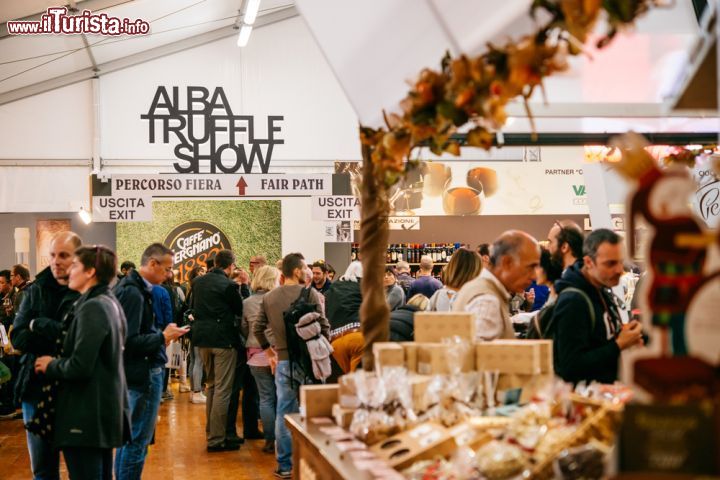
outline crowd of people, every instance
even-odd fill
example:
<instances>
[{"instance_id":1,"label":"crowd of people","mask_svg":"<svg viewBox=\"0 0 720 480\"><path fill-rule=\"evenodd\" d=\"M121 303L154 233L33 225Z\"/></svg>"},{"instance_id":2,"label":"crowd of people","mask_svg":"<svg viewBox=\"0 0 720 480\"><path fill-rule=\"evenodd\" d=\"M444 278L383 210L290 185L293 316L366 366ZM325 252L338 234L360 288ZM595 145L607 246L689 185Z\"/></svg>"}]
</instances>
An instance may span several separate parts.
<instances>
[{"instance_id":1,"label":"crowd of people","mask_svg":"<svg viewBox=\"0 0 720 480\"><path fill-rule=\"evenodd\" d=\"M52 238L49 266L31 281L29 269L21 264L0 272L0 319L10 339L0 360L12 371L12 380L0 386L0 413L6 420L21 417L25 424L33 478L58 479L60 452L72 478L140 479L162 401L174 399L168 385L172 367L178 369L179 392L188 393L189 402L205 405L207 453L238 450L246 439L264 439L263 451L277 458L276 477L291 478L293 445L283 415L298 412L299 385L331 381L360 367L364 342L360 324L363 269L360 261L353 261L337 279L331 266L322 260L308 263L300 252L286 255L273 266L261 254L251 257L248 270L237 267L234 252L225 249L191 271L185 284L173 272L173 251L158 242L146 247L137 266L129 260L117 267L116 253L104 246L85 246L77 235L67 231ZM519 337L552 339L556 373L568 382L592 381L615 382L621 351L646 341L639 323L623 315L624 301L610 290L622 282L627 270L621 236L602 228L586 235L573 222L555 222L542 245L525 231L506 231L490 244L457 249L438 277L431 257L421 258L417 273L404 261L386 267L384 281L390 314L390 341L413 341L414 317L419 311L472 312L478 341ZM512 314L533 311L522 329ZM236 427L239 410L242 415L242 437ZM171 358L181 349L179 366Z\"/></svg>"}]
</instances>

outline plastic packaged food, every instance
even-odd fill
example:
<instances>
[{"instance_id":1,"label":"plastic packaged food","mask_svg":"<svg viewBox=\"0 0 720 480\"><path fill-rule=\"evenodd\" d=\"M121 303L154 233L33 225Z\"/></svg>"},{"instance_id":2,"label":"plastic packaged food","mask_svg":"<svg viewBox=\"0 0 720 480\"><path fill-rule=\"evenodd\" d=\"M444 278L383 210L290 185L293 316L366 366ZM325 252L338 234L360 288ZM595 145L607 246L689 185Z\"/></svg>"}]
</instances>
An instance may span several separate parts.
<instances>
[{"instance_id":1,"label":"plastic packaged food","mask_svg":"<svg viewBox=\"0 0 720 480\"><path fill-rule=\"evenodd\" d=\"M416 422L417 418L412 408L412 392L406 369L399 367L387 367L379 375L362 371L355 372L353 375L360 408L355 411L350 427L350 431L359 438L369 444L373 444L402 431Z\"/></svg>"},{"instance_id":2,"label":"plastic packaged food","mask_svg":"<svg viewBox=\"0 0 720 480\"><path fill-rule=\"evenodd\" d=\"M525 461L522 451L517 447L501 441L491 441L476 452L478 468L483 475L489 480L501 480L511 478L524 470L525 466Z\"/></svg>"},{"instance_id":3,"label":"plastic packaged food","mask_svg":"<svg viewBox=\"0 0 720 480\"><path fill-rule=\"evenodd\" d=\"M554 463L556 478L567 480L592 480L604 478L606 467L607 453L605 447L594 442L576 448L565 450L559 456Z\"/></svg>"}]
</instances>

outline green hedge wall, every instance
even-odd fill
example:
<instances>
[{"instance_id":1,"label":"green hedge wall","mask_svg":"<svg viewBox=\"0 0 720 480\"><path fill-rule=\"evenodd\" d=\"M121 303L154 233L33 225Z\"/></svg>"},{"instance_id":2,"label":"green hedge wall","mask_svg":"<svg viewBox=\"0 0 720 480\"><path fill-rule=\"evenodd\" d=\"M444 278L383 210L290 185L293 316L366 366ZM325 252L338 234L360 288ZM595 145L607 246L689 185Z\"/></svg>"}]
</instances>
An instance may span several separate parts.
<instances>
[{"instance_id":1,"label":"green hedge wall","mask_svg":"<svg viewBox=\"0 0 720 480\"><path fill-rule=\"evenodd\" d=\"M217 226L226 234L237 257L237 265L247 269L250 256L257 254L265 255L271 265L281 257L281 202L277 200L205 201L153 201L153 222L120 222L116 225L118 262L129 260L139 265L141 254L148 245L154 242L162 242L175 226L190 221L204 221Z\"/></svg>"}]
</instances>

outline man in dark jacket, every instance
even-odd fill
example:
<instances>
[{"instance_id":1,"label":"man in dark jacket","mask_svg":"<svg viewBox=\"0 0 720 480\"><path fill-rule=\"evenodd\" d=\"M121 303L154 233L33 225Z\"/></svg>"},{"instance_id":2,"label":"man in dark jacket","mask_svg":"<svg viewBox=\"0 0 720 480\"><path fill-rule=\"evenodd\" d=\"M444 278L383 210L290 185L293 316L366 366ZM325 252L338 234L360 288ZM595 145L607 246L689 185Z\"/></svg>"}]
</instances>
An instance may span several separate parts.
<instances>
[{"instance_id":1,"label":"man in dark jacket","mask_svg":"<svg viewBox=\"0 0 720 480\"><path fill-rule=\"evenodd\" d=\"M228 250L221 250L215 257L214 262L215 268L206 275L198 278L193 282L193 306L194 317L192 339L195 346L199 348L205 370L207 385L206 417L207 425L207 451L212 452L237 450L240 445L236 439L226 438L226 428L230 398L233 386L237 355L236 347L240 337L239 322L236 318L241 318L243 302L238 285L229 278L235 266L234 254Z\"/></svg>"},{"instance_id":2,"label":"man in dark jacket","mask_svg":"<svg viewBox=\"0 0 720 480\"><path fill-rule=\"evenodd\" d=\"M40 400L43 382L34 372L35 358L45 355L57 356L62 339L62 320L80 295L67 287L69 271L76 250L81 244L80 238L73 232L61 232L54 237L50 245L50 266L39 273L35 281L25 292L25 298L15 316L11 340L15 349L23 352L15 390L15 399L22 402L23 421L27 424L32 420ZM33 477L45 479L59 479L59 454L50 442L35 434L27 432L27 439Z\"/></svg>"},{"instance_id":3,"label":"man in dark jacket","mask_svg":"<svg viewBox=\"0 0 720 480\"><path fill-rule=\"evenodd\" d=\"M11 267L11 284L14 290L12 294L12 311L16 313L19 309L28 288L31 284L30 279L30 272L28 268L20 263Z\"/></svg>"},{"instance_id":4,"label":"man in dark jacket","mask_svg":"<svg viewBox=\"0 0 720 480\"><path fill-rule=\"evenodd\" d=\"M621 237L608 229L599 229L594 231L584 240L583 259L567 269L560 280L554 284L558 297L552 320L555 325L554 342L555 372L566 381L576 383L582 381L597 381L603 383L613 383L617 380L619 359L622 350L642 343L641 326L636 320L623 327L619 312L610 288L617 285L623 273L624 252Z\"/></svg>"},{"instance_id":5,"label":"man in dark jacket","mask_svg":"<svg viewBox=\"0 0 720 480\"><path fill-rule=\"evenodd\" d=\"M420 268L417 274L417 278L411 283L409 290L407 294L407 298L411 298L418 293L425 295L428 299L432 297L435 291L443 287L442 283L433 276L434 263L430 256L422 255L420 262Z\"/></svg>"},{"instance_id":6,"label":"man in dark jacket","mask_svg":"<svg viewBox=\"0 0 720 480\"><path fill-rule=\"evenodd\" d=\"M325 295L330 288L332 283L328 277L328 273L327 264L323 260L319 260L312 264L311 268L312 272L312 281L311 286L316 290L322 294Z\"/></svg>"},{"instance_id":7,"label":"man in dark jacket","mask_svg":"<svg viewBox=\"0 0 720 480\"><path fill-rule=\"evenodd\" d=\"M132 441L127 445L117 450L115 460L115 475L118 480L139 480L141 476L146 454L154 432L162 392L165 363L164 345L186 333L188 329L178 328L175 323L169 323L162 332L156 326L152 303L152 286L161 284L172 270L173 262L173 251L159 243L153 243L143 253L139 270L131 270L114 288L114 293L123 308L127 322L127 332L124 354L124 362L128 391L132 425Z\"/></svg>"}]
</instances>

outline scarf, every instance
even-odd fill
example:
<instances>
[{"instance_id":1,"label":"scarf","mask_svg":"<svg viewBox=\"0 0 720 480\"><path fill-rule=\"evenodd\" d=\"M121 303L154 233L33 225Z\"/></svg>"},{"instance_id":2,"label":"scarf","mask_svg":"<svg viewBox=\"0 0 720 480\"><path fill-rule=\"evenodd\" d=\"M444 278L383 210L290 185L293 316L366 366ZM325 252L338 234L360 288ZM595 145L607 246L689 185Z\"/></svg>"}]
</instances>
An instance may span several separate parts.
<instances>
[{"instance_id":1,"label":"scarf","mask_svg":"<svg viewBox=\"0 0 720 480\"><path fill-rule=\"evenodd\" d=\"M310 312L301 317L295 327L298 334L305 342L312 361L313 374L316 379L323 381L330 376L332 369L330 356L333 352L333 348L327 339L321 332L321 326L319 322L320 314L316 312Z\"/></svg>"}]
</instances>

